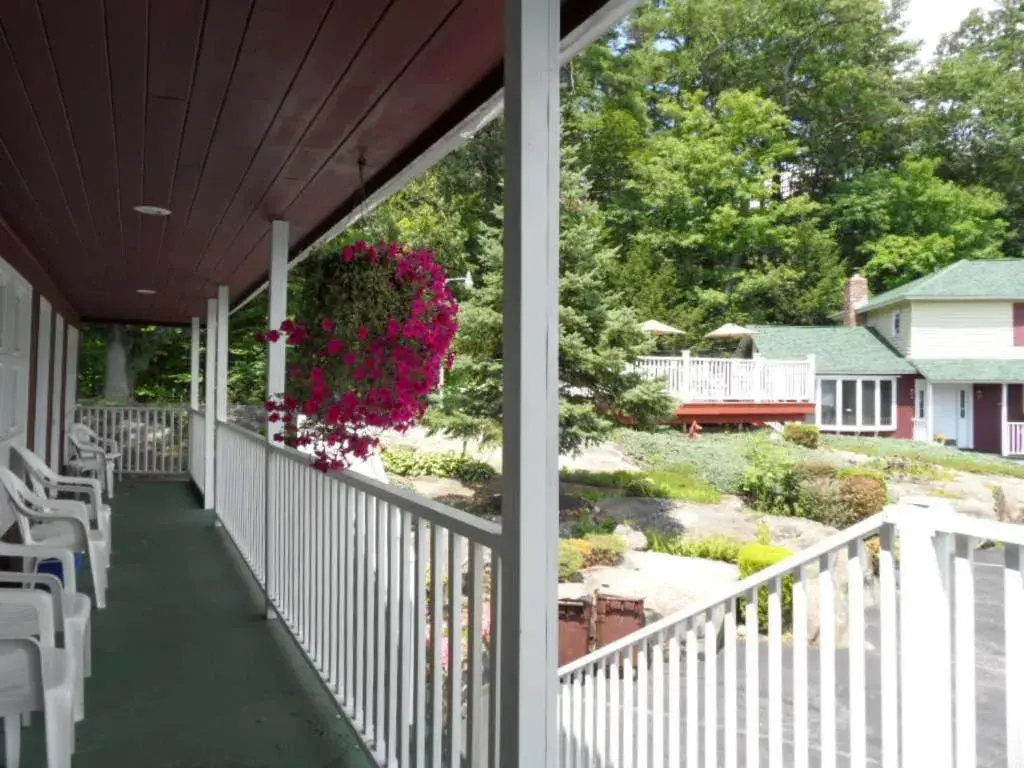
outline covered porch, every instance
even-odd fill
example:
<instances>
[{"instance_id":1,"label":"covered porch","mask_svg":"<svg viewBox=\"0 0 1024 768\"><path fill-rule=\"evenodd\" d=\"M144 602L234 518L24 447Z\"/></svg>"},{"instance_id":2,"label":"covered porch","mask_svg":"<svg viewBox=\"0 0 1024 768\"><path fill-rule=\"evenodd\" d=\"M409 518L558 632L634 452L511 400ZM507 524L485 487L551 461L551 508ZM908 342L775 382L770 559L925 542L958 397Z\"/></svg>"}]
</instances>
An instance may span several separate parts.
<instances>
[{"instance_id":1,"label":"covered porch","mask_svg":"<svg viewBox=\"0 0 1024 768\"><path fill-rule=\"evenodd\" d=\"M223 532L186 482L154 482L135 479L119 484L113 510L118 522L117 575L110 586L108 608L93 615L93 674L86 692L87 719L77 730L75 768L96 768L120 765L213 765L276 768L282 765L327 765L360 768L370 765L357 736L345 722L281 623L264 621L264 599L240 559L233 553ZM45 765L42 728L25 729L22 765ZM80 580L88 581L88 569L79 572Z\"/></svg>"}]
</instances>

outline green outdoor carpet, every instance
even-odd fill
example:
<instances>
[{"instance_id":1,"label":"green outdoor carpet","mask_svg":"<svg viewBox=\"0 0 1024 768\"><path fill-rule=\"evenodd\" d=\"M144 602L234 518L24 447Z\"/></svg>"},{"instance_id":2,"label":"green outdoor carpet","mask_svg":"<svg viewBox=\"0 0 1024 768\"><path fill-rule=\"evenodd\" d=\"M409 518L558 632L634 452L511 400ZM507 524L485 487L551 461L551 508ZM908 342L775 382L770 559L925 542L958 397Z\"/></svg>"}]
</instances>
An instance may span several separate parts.
<instances>
[{"instance_id":1,"label":"green outdoor carpet","mask_svg":"<svg viewBox=\"0 0 1024 768\"><path fill-rule=\"evenodd\" d=\"M114 509L114 550L106 610L93 612L93 672L86 684L86 719L77 725L74 768L196 768L208 766L263 768L368 767L358 742L282 628L262 618L262 604L209 513L202 511L185 483L123 483L117 485ZM34 714L31 727L23 731L22 766L44 766L42 713ZM81 573L83 591L90 582L86 568Z\"/></svg>"}]
</instances>

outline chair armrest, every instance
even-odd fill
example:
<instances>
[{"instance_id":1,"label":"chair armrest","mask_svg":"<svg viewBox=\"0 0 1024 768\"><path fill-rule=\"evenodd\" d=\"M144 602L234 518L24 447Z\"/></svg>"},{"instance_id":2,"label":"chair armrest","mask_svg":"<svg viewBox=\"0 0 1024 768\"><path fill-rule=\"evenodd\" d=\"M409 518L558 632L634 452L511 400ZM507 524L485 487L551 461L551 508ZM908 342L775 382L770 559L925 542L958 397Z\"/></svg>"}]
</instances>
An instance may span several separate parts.
<instances>
[{"instance_id":1,"label":"chair armrest","mask_svg":"<svg viewBox=\"0 0 1024 768\"><path fill-rule=\"evenodd\" d=\"M37 559L55 559L60 561L64 574L64 590L69 594L77 592L76 574L74 557L74 553L67 548L41 544L8 543L0 541L0 556L17 557L25 557ZM56 578L49 574L39 574L49 576Z\"/></svg>"},{"instance_id":2,"label":"chair armrest","mask_svg":"<svg viewBox=\"0 0 1024 768\"><path fill-rule=\"evenodd\" d=\"M83 443L75 443L74 446L79 453L84 455L87 454L93 456L101 456L105 458L106 452L104 448L98 445Z\"/></svg>"},{"instance_id":3,"label":"chair armrest","mask_svg":"<svg viewBox=\"0 0 1024 768\"><path fill-rule=\"evenodd\" d=\"M83 537L88 540L90 528L88 511L84 503L70 500L37 499L34 503L43 508L42 512L31 509L16 509L17 514L27 517L31 520L41 522L50 522L64 520L75 523L82 528Z\"/></svg>"},{"instance_id":4,"label":"chair armrest","mask_svg":"<svg viewBox=\"0 0 1024 768\"><path fill-rule=\"evenodd\" d=\"M49 593L52 597L55 609L58 616L66 615L64 602L65 588L61 581L56 575L49 573L31 573L0 571L0 583L9 583L14 582L29 586L43 585L47 587ZM62 622L57 622L57 628L61 628Z\"/></svg>"},{"instance_id":5,"label":"chair armrest","mask_svg":"<svg viewBox=\"0 0 1024 768\"><path fill-rule=\"evenodd\" d=\"M41 644L46 647L55 647L55 624L54 599L49 593L37 590L13 589L0 589L0 606L26 606L32 608L36 613L38 632Z\"/></svg>"}]
</instances>

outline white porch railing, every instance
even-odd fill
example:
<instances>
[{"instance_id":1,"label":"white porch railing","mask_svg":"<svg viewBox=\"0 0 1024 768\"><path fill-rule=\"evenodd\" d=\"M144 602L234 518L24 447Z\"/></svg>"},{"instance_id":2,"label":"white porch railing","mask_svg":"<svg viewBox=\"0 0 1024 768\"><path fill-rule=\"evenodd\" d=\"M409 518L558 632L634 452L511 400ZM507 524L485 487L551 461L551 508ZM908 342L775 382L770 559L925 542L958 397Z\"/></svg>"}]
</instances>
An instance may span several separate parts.
<instances>
[{"instance_id":1,"label":"white porch railing","mask_svg":"<svg viewBox=\"0 0 1024 768\"><path fill-rule=\"evenodd\" d=\"M116 440L122 452L117 468L119 474L160 475L182 475L188 470L189 446L188 408L176 405L142 406L78 405L75 411L75 420L91 427L102 437Z\"/></svg>"},{"instance_id":2,"label":"white porch railing","mask_svg":"<svg viewBox=\"0 0 1024 768\"><path fill-rule=\"evenodd\" d=\"M196 488L201 490L205 488L205 417L204 412L189 408L189 441L188 466L189 474Z\"/></svg>"},{"instance_id":3,"label":"white porch railing","mask_svg":"<svg viewBox=\"0 0 1024 768\"><path fill-rule=\"evenodd\" d=\"M645 357L638 360L634 368L648 379L665 378L669 392L682 402L719 402L730 401L753 402L813 402L815 386L814 359L794 360L771 360L759 357L751 359L733 358L696 358L685 354L680 357Z\"/></svg>"},{"instance_id":4,"label":"white porch railing","mask_svg":"<svg viewBox=\"0 0 1024 768\"><path fill-rule=\"evenodd\" d=\"M1006 425L1006 453L1013 456L1024 455L1024 422L1008 422Z\"/></svg>"},{"instance_id":5,"label":"white porch railing","mask_svg":"<svg viewBox=\"0 0 1024 768\"><path fill-rule=\"evenodd\" d=\"M983 765L1024 766L1024 580L1021 565L1024 528L930 509L903 507L878 515L741 582L729 593L692 611L666 618L560 669L561 765L638 766L755 766L863 765L953 767ZM991 562L975 564L975 547L979 541L1001 542L1005 549L990 549ZM880 536L877 561L866 553L865 538ZM842 635L848 635L848 649L838 649ZM978 738L978 723L988 729ZM783 638L791 624L791 641Z\"/></svg>"},{"instance_id":6,"label":"white porch railing","mask_svg":"<svg viewBox=\"0 0 1024 768\"><path fill-rule=\"evenodd\" d=\"M285 624L379 764L404 766L457 765L450 755L460 755L464 765L485 765L497 726L497 698L488 694L495 689L497 669L488 645L492 627L496 627L500 527L476 517L352 473L324 474L312 468L307 455L277 446L244 429L221 422L217 424L216 509L218 517L268 599L269 606Z\"/></svg>"}]
</instances>

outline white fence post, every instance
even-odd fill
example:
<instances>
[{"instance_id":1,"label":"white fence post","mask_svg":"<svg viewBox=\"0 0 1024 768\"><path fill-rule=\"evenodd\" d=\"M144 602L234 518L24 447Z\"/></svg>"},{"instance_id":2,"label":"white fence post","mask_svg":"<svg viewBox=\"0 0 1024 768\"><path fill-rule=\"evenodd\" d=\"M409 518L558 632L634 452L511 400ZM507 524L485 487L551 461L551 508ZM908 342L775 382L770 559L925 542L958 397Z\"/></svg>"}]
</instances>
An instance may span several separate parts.
<instances>
[{"instance_id":1,"label":"white fence post","mask_svg":"<svg viewBox=\"0 0 1024 768\"><path fill-rule=\"evenodd\" d=\"M767 370L765 366L763 357L758 353L754 353L752 358L753 362L752 382L754 402L760 403L769 396L767 390L771 388L765 387L764 377Z\"/></svg>"},{"instance_id":2,"label":"white fence post","mask_svg":"<svg viewBox=\"0 0 1024 768\"><path fill-rule=\"evenodd\" d=\"M691 375L691 352L687 350L682 351L681 362L682 369L681 378L681 383L680 400L686 402L690 397Z\"/></svg>"},{"instance_id":3,"label":"white fence post","mask_svg":"<svg viewBox=\"0 0 1024 768\"><path fill-rule=\"evenodd\" d=\"M901 739L904 765L934 768L952 768L953 747L951 609L951 536L936 530L943 516L941 510L906 507L894 513L900 549L900 635L901 718Z\"/></svg>"},{"instance_id":4,"label":"white fence post","mask_svg":"<svg viewBox=\"0 0 1024 768\"><path fill-rule=\"evenodd\" d=\"M805 395L805 399L814 403L816 395L816 357L813 353L807 355L807 374Z\"/></svg>"},{"instance_id":5,"label":"white fence post","mask_svg":"<svg viewBox=\"0 0 1024 768\"><path fill-rule=\"evenodd\" d=\"M217 337L217 299L208 299L207 304L205 382L204 431L204 509L213 509L215 501L214 468L214 445L216 425L216 394L215 390Z\"/></svg>"},{"instance_id":6,"label":"white fence post","mask_svg":"<svg viewBox=\"0 0 1024 768\"><path fill-rule=\"evenodd\" d=\"M1008 415L1008 384L1004 382L1002 386L1001 401L1000 405L1001 411L1001 456L1007 456L1010 450Z\"/></svg>"}]
</instances>

